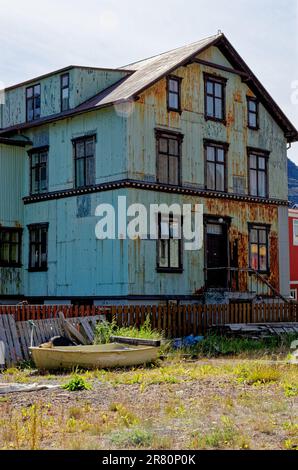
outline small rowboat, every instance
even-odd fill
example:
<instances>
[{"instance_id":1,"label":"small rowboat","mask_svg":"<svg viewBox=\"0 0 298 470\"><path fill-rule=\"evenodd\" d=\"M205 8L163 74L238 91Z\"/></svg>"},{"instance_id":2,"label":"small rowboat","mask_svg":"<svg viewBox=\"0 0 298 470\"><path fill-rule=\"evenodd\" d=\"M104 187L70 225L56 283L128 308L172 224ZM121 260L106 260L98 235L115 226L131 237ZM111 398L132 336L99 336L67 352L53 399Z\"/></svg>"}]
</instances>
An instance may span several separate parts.
<instances>
[{"instance_id":1,"label":"small rowboat","mask_svg":"<svg viewBox=\"0 0 298 470\"><path fill-rule=\"evenodd\" d=\"M159 347L129 345L123 344L111 343L103 345L79 346L57 347L40 348L31 346L30 350L34 362L37 368L44 370L67 369L71 369L78 367L85 369L94 369L120 367L133 366L154 362L158 357Z\"/></svg>"}]
</instances>

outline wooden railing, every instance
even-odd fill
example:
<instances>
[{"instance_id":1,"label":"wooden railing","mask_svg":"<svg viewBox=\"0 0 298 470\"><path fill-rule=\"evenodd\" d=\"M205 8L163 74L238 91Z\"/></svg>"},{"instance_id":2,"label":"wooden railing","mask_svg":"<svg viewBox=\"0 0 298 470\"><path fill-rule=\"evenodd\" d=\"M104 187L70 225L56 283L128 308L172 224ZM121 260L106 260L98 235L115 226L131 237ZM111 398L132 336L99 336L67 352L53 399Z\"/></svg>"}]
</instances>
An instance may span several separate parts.
<instances>
[{"instance_id":1,"label":"wooden railing","mask_svg":"<svg viewBox=\"0 0 298 470\"><path fill-rule=\"evenodd\" d=\"M251 268L243 268L221 267L215 268L206 268L205 271L208 276L208 272L217 271L226 273L226 289L230 291L235 292L239 291L239 278L242 274L247 276L247 284L249 284L249 279L255 279L255 286L256 290L254 291L251 284L251 286L248 290L249 293L254 293L257 297L259 294L259 286L265 287L267 292L268 296L272 296L277 298L281 300L286 303L290 303L291 301L282 295L262 274L255 270Z\"/></svg>"}]
</instances>

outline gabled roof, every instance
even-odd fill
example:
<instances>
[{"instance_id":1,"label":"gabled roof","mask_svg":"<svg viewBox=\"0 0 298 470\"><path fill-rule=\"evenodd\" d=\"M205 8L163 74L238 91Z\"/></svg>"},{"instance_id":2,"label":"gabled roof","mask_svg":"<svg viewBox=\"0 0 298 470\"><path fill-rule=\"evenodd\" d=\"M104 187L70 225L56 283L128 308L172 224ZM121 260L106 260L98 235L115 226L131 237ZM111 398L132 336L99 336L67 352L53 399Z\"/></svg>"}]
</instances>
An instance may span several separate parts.
<instances>
[{"instance_id":1,"label":"gabled roof","mask_svg":"<svg viewBox=\"0 0 298 470\"><path fill-rule=\"evenodd\" d=\"M56 75L62 74L69 71L73 69L77 69L97 71L110 72L118 72L129 73L132 71L125 68L106 68L89 66L73 65L69 65L69 66L51 71L28 80L6 87L5 90L6 92L20 87L29 85L42 80L49 77Z\"/></svg>"},{"instance_id":2,"label":"gabled roof","mask_svg":"<svg viewBox=\"0 0 298 470\"><path fill-rule=\"evenodd\" d=\"M123 68L135 71L123 80L108 93L102 92L97 95L86 103L81 104L78 108L83 108L87 105L91 105L94 107L99 107L126 101L133 100L142 92L167 75L188 61L200 52L214 44L220 36L216 35L199 41L141 61L129 65Z\"/></svg>"},{"instance_id":3,"label":"gabled roof","mask_svg":"<svg viewBox=\"0 0 298 470\"><path fill-rule=\"evenodd\" d=\"M252 90L283 130L288 142L293 142L298 140L298 131L289 120L284 113L266 90L225 36L223 33L204 39L186 46L181 47L170 51L126 66L121 69L129 74L111 86L75 108L64 113L53 116L46 117L34 122L26 123L2 130L2 133L36 126L44 123L66 118L77 114L95 110L115 104L123 102L136 100L140 94L167 75L171 73L179 67L191 63L195 57L206 49L212 46L217 46L226 57L233 67L243 76L242 78Z\"/></svg>"}]
</instances>

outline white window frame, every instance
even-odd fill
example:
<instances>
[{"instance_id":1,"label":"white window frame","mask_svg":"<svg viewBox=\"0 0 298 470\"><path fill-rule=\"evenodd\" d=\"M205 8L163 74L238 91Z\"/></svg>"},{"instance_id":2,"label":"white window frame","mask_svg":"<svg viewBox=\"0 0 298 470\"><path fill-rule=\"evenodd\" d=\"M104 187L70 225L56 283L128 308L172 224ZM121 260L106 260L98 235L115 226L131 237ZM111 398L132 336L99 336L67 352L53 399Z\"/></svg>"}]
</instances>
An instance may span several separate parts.
<instances>
[{"instance_id":1,"label":"white window frame","mask_svg":"<svg viewBox=\"0 0 298 470\"><path fill-rule=\"evenodd\" d=\"M298 219L293 219L293 244L294 246L298 246L298 234L295 233L295 230L297 226L297 232L298 230Z\"/></svg>"},{"instance_id":2,"label":"white window frame","mask_svg":"<svg viewBox=\"0 0 298 470\"><path fill-rule=\"evenodd\" d=\"M290 295L296 302L297 300L297 289L290 289Z\"/></svg>"}]
</instances>

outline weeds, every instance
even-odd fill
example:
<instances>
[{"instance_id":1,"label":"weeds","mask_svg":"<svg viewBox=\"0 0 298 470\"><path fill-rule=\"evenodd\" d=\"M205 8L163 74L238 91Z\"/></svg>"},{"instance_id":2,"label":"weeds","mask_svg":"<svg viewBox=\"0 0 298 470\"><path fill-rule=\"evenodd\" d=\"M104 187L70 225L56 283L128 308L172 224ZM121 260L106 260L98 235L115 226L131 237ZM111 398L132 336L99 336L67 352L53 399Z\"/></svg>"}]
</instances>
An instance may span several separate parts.
<instances>
[{"instance_id":1,"label":"weeds","mask_svg":"<svg viewBox=\"0 0 298 470\"><path fill-rule=\"evenodd\" d=\"M115 321L109 322L99 322L96 327L95 332L95 337L94 344L105 344L110 342L110 336L120 336L133 338L150 339L160 340L163 338L163 334L151 328L150 316L147 316L145 322L141 325L139 329L135 327L118 327Z\"/></svg>"},{"instance_id":2,"label":"weeds","mask_svg":"<svg viewBox=\"0 0 298 470\"><path fill-rule=\"evenodd\" d=\"M298 396L298 383L294 384L286 383L284 385L284 392L286 397L289 398Z\"/></svg>"},{"instance_id":3,"label":"weeds","mask_svg":"<svg viewBox=\"0 0 298 470\"><path fill-rule=\"evenodd\" d=\"M91 390L92 388L90 384L81 376L77 375L74 375L68 383L63 386L64 389L69 391L72 392L86 390Z\"/></svg>"},{"instance_id":4,"label":"weeds","mask_svg":"<svg viewBox=\"0 0 298 470\"><path fill-rule=\"evenodd\" d=\"M238 369L237 367L235 372L238 377L238 383L244 383L250 385L261 385L273 383L279 381L281 377L281 372L276 366L272 366L264 364L255 364L252 366L240 366Z\"/></svg>"},{"instance_id":5,"label":"weeds","mask_svg":"<svg viewBox=\"0 0 298 470\"><path fill-rule=\"evenodd\" d=\"M298 337L294 334L288 334L255 340L247 338L238 338L228 337L210 334L201 342L196 345L191 351L203 356L212 357L232 355L235 356L237 355L262 353L262 355L269 354L273 352L287 353L289 351L291 343Z\"/></svg>"},{"instance_id":6,"label":"weeds","mask_svg":"<svg viewBox=\"0 0 298 470\"><path fill-rule=\"evenodd\" d=\"M137 428L130 431L118 431L111 434L110 439L112 443L118 446L131 446L139 448L146 447L151 447L154 437L153 433L142 429Z\"/></svg>"},{"instance_id":7,"label":"weeds","mask_svg":"<svg viewBox=\"0 0 298 470\"><path fill-rule=\"evenodd\" d=\"M214 428L210 433L202 434L197 432L193 433L190 447L193 449L207 449L205 448L217 449L229 447L237 447L243 449L248 449L250 445L249 441L242 435L240 435L237 429L234 424L229 418L225 416L221 418L221 425Z\"/></svg>"}]
</instances>

